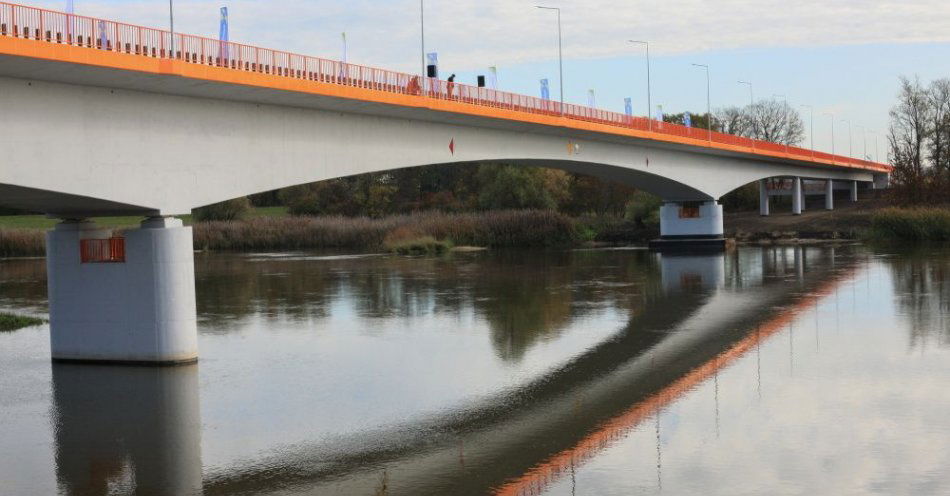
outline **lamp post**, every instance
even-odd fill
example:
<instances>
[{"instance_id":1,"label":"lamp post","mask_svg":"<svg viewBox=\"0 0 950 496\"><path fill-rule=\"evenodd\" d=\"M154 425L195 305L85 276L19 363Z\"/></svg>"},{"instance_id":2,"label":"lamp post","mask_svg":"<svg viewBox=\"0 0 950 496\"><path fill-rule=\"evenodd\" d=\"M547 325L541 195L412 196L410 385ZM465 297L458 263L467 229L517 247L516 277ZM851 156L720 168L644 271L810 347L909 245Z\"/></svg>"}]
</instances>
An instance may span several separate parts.
<instances>
[{"instance_id":1,"label":"lamp post","mask_svg":"<svg viewBox=\"0 0 950 496\"><path fill-rule=\"evenodd\" d=\"M867 142L866 138L867 136L866 131L866 127L862 125L856 125L853 127L861 128L863 140L863 149L862 160L867 160Z\"/></svg>"},{"instance_id":2,"label":"lamp post","mask_svg":"<svg viewBox=\"0 0 950 496\"><path fill-rule=\"evenodd\" d=\"M831 125L831 147L832 161L834 161L835 151L835 132L834 134L835 128L835 117L833 113L824 113L822 114L830 117Z\"/></svg>"},{"instance_id":3,"label":"lamp post","mask_svg":"<svg viewBox=\"0 0 950 496\"><path fill-rule=\"evenodd\" d=\"M424 81L427 75L426 66L425 41L424 30L424 0L420 0L420 29L421 51L421 77Z\"/></svg>"},{"instance_id":4,"label":"lamp post","mask_svg":"<svg viewBox=\"0 0 950 496\"><path fill-rule=\"evenodd\" d=\"M643 44L646 49L646 58L647 80L647 90L648 106L647 113L649 130L652 131L652 121L653 123L652 112L651 87L650 74L650 66L649 43L646 41L632 40L628 40L629 43L636 44Z\"/></svg>"},{"instance_id":5,"label":"lamp post","mask_svg":"<svg viewBox=\"0 0 950 496\"><path fill-rule=\"evenodd\" d=\"M849 134L849 158L853 158L853 142L852 123L850 119L844 119L840 122L848 124Z\"/></svg>"},{"instance_id":6,"label":"lamp post","mask_svg":"<svg viewBox=\"0 0 950 496\"><path fill-rule=\"evenodd\" d=\"M556 7L536 6L536 8L540 9L556 11L557 15L558 33L558 48L559 70L560 101L560 109L562 115L564 111L564 92L563 69L562 35L561 22L561 12L560 8Z\"/></svg>"},{"instance_id":7,"label":"lamp post","mask_svg":"<svg viewBox=\"0 0 950 496\"><path fill-rule=\"evenodd\" d=\"M174 22L173 5L173 0L169 0L169 6L170 28L170 58L175 58Z\"/></svg>"},{"instance_id":8,"label":"lamp post","mask_svg":"<svg viewBox=\"0 0 950 496\"><path fill-rule=\"evenodd\" d=\"M814 140L814 114L812 105L804 104L799 105L802 107L808 108L810 112L810 147L812 151L813 157L815 153Z\"/></svg>"},{"instance_id":9,"label":"lamp post","mask_svg":"<svg viewBox=\"0 0 950 496\"><path fill-rule=\"evenodd\" d=\"M790 132L789 125L789 116L788 107L787 96L783 94L773 94L773 98L782 98L784 103L784 139L785 143L786 153L788 153L789 149L789 143L790 139L789 132Z\"/></svg>"},{"instance_id":10,"label":"lamp post","mask_svg":"<svg viewBox=\"0 0 950 496\"><path fill-rule=\"evenodd\" d=\"M751 138L752 148L755 149L755 122L754 118L752 114L754 105L754 100L753 87L751 82L743 81L738 81L738 84L743 84L748 86L749 90L750 101L749 110L749 120L752 127L751 134L753 135Z\"/></svg>"},{"instance_id":11,"label":"lamp post","mask_svg":"<svg viewBox=\"0 0 950 496\"><path fill-rule=\"evenodd\" d=\"M703 68L706 74L707 90L707 123L708 139L711 143L712 139L712 119L711 115L710 92L710 82L709 69L708 65L702 64L698 64L694 63L691 65L698 67Z\"/></svg>"}]
</instances>

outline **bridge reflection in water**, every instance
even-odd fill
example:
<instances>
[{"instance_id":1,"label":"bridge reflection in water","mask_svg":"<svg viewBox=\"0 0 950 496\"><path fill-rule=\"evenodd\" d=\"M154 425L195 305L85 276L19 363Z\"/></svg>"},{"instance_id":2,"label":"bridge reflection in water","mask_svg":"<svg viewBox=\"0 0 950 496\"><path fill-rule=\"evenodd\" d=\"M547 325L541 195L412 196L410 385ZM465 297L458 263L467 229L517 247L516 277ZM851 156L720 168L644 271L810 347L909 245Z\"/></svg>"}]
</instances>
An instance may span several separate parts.
<instances>
[{"instance_id":1,"label":"bridge reflection in water","mask_svg":"<svg viewBox=\"0 0 950 496\"><path fill-rule=\"evenodd\" d=\"M538 493L680 397L776 333L857 269L853 258L835 259L835 248L778 247L699 256L657 256L661 288L632 310L627 325L605 340L515 391L503 391L462 411L436 415L373 433L371 441L343 436L331 444L304 441L271 457L224 469L202 470L198 365L173 368L141 368L53 365L56 468L61 493L90 494L131 487L141 494L252 494L294 490L348 494L533 494Z\"/></svg>"}]
</instances>

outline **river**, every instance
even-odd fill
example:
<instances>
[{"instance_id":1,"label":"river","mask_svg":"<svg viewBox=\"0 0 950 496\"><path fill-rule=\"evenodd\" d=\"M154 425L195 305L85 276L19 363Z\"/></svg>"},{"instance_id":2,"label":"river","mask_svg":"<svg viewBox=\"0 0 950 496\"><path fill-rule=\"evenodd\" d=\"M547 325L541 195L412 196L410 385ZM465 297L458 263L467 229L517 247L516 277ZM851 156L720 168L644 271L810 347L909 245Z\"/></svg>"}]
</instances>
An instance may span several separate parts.
<instances>
[{"instance_id":1,"label":"river","mask_svg":"<svg viewBox=\"0 0 950 496\"><path fill-rule=\"evenodd\" d=\"M719 255L660 255L637 249L461 252L440 258L295 253L196 254L200 362L170 369L50 363L48 325L0 333L0 493L13 495L182 494L358 494L374 495L479 494L611 495L616 494L948 494L950 480L950 248L873 248L855 245L744 247ZM45 317L47 297L43 259L0 259L0 309Z\"/></svg>"}]
</instances>

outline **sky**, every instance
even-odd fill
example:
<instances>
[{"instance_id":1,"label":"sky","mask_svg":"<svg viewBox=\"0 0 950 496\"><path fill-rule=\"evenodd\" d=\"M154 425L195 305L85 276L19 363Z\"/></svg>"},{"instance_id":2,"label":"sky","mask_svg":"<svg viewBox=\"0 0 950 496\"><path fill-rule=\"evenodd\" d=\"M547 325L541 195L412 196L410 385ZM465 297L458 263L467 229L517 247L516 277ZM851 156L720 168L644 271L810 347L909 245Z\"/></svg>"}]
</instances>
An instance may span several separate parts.
<instances>
[{"instance_id":1,"label":"sky","mask_svg":"<svg viewBox=\"0 0 950 496\"><path fill-rule=\"evenodd\" d=\"M557 13L534 8L536 4L561 8L565 100L586 105L589 90L594 89L597 107L623 112L623 98L632 97L635 114L647 114L646 67L643 47L626 42L631 39L650 41L652 102L668 112L706 111L706 74L692 63L709 65L712 108L748 104L749 87L737 81L750 81L756 100L782 95L802 114L806 127L805 146L809 146L811 121L814 114L814 144L817 149L832 152L832 121L835 152L860 157L866 148L862 132L867 131L867 155L885 154L888 113L898 93L900 76L919 76L923 82L950 75L950 28L950 2L930 0L669 0L665 1L603 0L425 0L425 52L438 52L442 77L456 72L459 82L471 83L490 66L497 66L499 89L540 96L540 79L549 78L552 98L559 98ZM421 71L420 0L216 0L174 0L177 32L217 37L220 6L228 6L231 41L334 59L342 58L343 35L346 31L348 62L409 72ZM163 0L74 0L75 13L154 27L168 27L168 3ZM67 0L19 0L25 4L65 11Z\"/></svg>"}]
</instances>

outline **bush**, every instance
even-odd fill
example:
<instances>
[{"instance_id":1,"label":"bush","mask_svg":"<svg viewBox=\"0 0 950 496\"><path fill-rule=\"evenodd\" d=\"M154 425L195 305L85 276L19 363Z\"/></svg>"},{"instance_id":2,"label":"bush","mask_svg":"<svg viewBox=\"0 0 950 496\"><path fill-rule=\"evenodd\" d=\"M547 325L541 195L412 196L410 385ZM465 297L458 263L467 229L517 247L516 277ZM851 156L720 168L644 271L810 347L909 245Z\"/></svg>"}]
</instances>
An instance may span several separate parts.
<instances>
[{"instance_id":1,"label":"bush","mask_svg":"<svg viewBox=\"0 0 950 496\"><path fill-rule=\"evenodd\" d=\"M0 332L5 332L14 331L22 328L40 325L46 322L45 320L33 317L24 316L6 313L0 313Z\"/></svg>"},{"instance_id":2,"label":"bush","mask_svg":"<svg viewBox=\"0 0 950 496\"><path fill-rule=\"evenodd\" d=\"M661 198L644 191L636 191L630 198L626 207L625 219L634 223L640 228L655 226L659 224L659 210L663 203Z\"/></svg>"},{"instance_id":3,"label":"bush","mask_svg":"<svg viewBox=\"0 0 950 496\"><path fill-rule=\"evenodd\" d=\"M887 208L872 215L872 233L875 237L891 239L920 241L924 240L937 241L950 241L950 208Z\"/></svg>"},{"instance_id":4,"label":"bush","mask_svg":"<svg viewBox=\"0 0 950 496\"><path fill-rule=\"evenodd\" d=\"M230 221L239 220L243 218L250 212L251 206L250 200L246 197L234 199L194 209L193 214L193 219L200 222L209 221Z\"/></svg>"}]
</instances>

